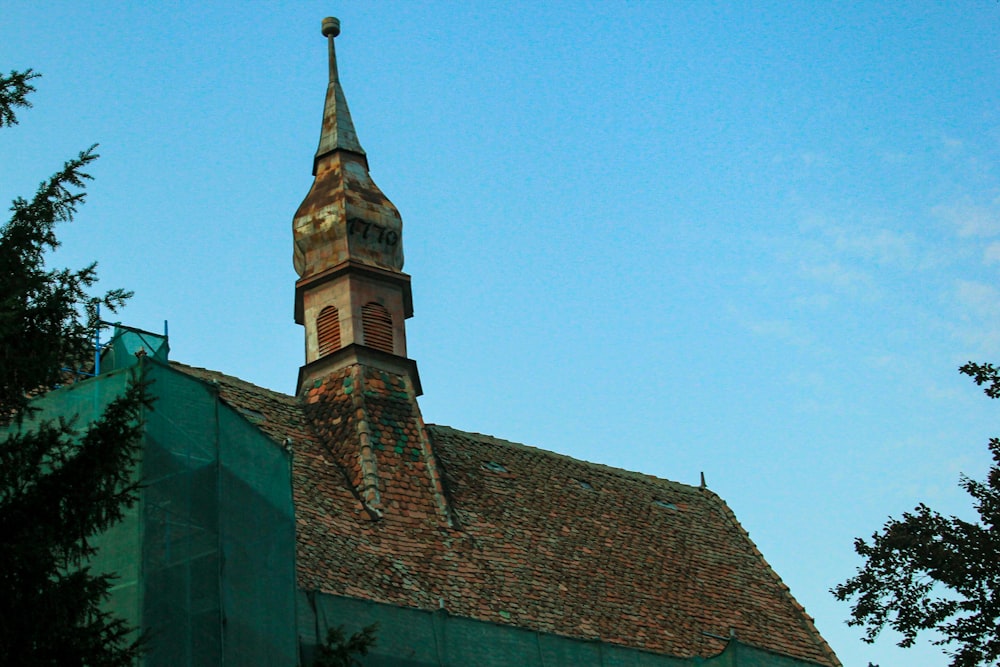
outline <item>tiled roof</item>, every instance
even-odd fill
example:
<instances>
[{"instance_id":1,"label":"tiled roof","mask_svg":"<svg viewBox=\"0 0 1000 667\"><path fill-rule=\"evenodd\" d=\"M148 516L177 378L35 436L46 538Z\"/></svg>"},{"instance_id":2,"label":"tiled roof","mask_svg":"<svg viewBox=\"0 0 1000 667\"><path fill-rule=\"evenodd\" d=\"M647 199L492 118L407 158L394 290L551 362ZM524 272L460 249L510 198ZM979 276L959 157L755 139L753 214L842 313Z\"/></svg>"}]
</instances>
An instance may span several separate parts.
<instances>
[{"instance_id":1,"label":"tiled roof","mask_svg":"<svg viewBox=\"0 0 1000 667\"><path fill-rule=\"evenodd\" d=\"M336 373L306 389L299 400L215 372L174 364L178 370L216 383L224 402L265 415L257 425L278 442L292 441L299 588L405 606L437 610L442 604L451 614L573 637L592 639L683 657L717 655L731 631L741 641L823 665L840 664L809 618L765 560L723 500L709 490L587 462L487 436L423 423L407 379L357 366Z\"/></svg>"}]
</instances>

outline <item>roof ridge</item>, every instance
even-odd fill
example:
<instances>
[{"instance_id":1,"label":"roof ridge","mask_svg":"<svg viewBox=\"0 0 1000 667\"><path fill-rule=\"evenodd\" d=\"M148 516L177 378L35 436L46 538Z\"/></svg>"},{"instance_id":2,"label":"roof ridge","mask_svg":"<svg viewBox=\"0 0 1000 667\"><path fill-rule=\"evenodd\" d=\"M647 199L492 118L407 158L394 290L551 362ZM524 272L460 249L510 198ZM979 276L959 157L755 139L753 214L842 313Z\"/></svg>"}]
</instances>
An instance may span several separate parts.
<instances>
[{"instance_id":1,"label":"roof ridge","mask_svg":"<svg viewBox=\"0 0 1000 667\"><path fill-rule=\"evenodd\" d=\"M215 380L228 383L238 387L266 395L271 398L288 403L298 403L298 397L264 387L235 376L211 369L190 365L170 359L169 365L184 373L203 380Z\"/></svg>"},{"instance_id":2,"label":"roof ridge","mask_svg":"<svg viewBox=\"0 0 1000 667\"><path fill-rule=\"evenodd\" d=\"M491 440L495 443L581 464L604 471L610 474L635 480L658 486L664 483L685 488L692 491L699 491L708 490L707 487L702 487L648 474L597 462L589 461L551 450L533 446L482 433L460 430L450 426L429 423L425 426L430 430L447 430L460 436L472 436Z\"/></svg>"}]
</instances>

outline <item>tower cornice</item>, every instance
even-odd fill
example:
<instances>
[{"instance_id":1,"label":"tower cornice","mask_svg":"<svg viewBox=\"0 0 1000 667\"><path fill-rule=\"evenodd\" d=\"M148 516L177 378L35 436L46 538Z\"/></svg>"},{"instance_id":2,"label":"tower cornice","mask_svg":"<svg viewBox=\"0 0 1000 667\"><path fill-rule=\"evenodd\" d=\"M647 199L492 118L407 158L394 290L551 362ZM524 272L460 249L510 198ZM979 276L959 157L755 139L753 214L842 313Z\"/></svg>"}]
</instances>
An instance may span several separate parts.
<instances>
[{"instance_id":1,"label":"tower cornice","mask_svg":"<svg viewBox=\"0 0 1000 667\"><path fill-rule=\"evenodd\" d=\"M415 360L387 353L377 349L358 344L351 344L327 356L318 359L300 368L297 384L299 396L308 390L316 381L326 377L337 370L356 365L388 371L392 374L409 377L414 389L414 396L422 396L422 389Z\"/></svg>"}]
</instances>

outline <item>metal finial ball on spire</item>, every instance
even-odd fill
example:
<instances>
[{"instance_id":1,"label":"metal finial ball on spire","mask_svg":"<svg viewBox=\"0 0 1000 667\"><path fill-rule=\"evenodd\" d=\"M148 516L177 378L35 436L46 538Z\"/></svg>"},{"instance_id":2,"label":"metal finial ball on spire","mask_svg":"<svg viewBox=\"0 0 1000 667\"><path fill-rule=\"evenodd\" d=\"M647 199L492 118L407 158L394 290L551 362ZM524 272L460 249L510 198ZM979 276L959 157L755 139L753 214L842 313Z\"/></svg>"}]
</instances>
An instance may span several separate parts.
<instances>
[{"instance_id":1,"label":"metal finial ball on spire","mask_svg":"<svg viewBox=\"0 0 1000 667\"><path fill-rule=\"evenodd\" d=\"M337 37L340 33L340 23L339 19L332 17L327 17L322 20L322 34L326 37Z\"/></svg>"}]
</instances>

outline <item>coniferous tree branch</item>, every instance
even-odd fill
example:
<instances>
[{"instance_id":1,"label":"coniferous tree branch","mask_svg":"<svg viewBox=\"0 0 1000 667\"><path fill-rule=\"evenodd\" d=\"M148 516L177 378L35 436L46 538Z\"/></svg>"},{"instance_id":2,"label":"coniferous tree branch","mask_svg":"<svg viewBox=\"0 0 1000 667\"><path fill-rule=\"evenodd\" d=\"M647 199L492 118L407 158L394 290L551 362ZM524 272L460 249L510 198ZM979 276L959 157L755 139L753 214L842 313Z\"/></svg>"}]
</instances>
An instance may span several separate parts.
<instances>
[{"instance_id":1,"label":"coniferous tree branch","mask_svg":"<svg viewBox=\"0 0 1000 667\"><path fill-rule=\"evenodd\" d=\"M114 312L131 294L114 289L99 297L89 293L97 278L95 263L78 270L46 268L46 253L59 246L55 226L71 220L85 197L86 167L98 157L93 146L67 162L56 174L41 183L31 200L15 199L9 220L0 230L0 537L0 665L98 665L112 667L131 666L143 647L132 628L101 607L109 598L113 575L91 571L87 561L96 553L92 538L121 520L137 498L138 481L132 477L141 435L143 411L151 406L147 384L140 373L133 376L125 389L91 424L78 424L71 418L32 424L31 398L63 382L65 369L85 366L92 355L92 338L100 326L97 314L98 303ZM0 78L0 127L16 124L15 108L32 106L26 96L35 88L28 83L39 75L28 70Z\"/></svg>"},{"instance_id":2,"label":"coniferous tree branch","mask_svg":"<svg viewBox=\"0 0 1000 667\"><path fill-rule=\"evenodd\" d=\"M141 649L125 623L101 609L113 582L113 575L93 573L84 563L96 553L90 538L124 518L124 511L135 504L139 483L131 475L138 452L143 410L151 406L147 383L137 371L123 394L111 402L99 419L80 433L69 423L43 423L29 431L11 436L0 449L0 468L4 470L0 500L0 563L5 564L0 576L0 661L4 664L76 664L80 656L101 656L101 661L93 664L130 665Z\"/></svg>"},{"instance_id":3,"label":"coniferous tree branch","mask_svg":"<svg viewBox=\"0 0 1000 667\"><path fill-rule=\"evenodd\" d=\"M59 384L64 368L80 368L88 364L92 353L91 341L99 325L97 314L98 303L113 313L131 296L130 292L114 289L99 297L89 295L87 291L97 280L95 263L78 270L45 268L45 253L59 246L54 227L59 223L70 221L86 197L82 189L91 177L83 169L98 157L93 146L64 164L61 170L40 184L32 200L17 199L13 202L11 219L0 230L0 361L5 367L0 379L0 422L23 417L30 393L35 389Z\"/></svg>"},{"instance_id":4,"label":"coniferous tree branch","mask_svg":"<svg viewBox=\"0 0 1000 667\"><path fill-rule=\"evenodd\" d=\"M27 82L40 76L29 68L23 72L13 71L7 76L0 75L0 127L11 126L18 123L15 112L15 108L29 108L33 105L27 98L29 93L34 92L35 88Z\"/></svg>"}]
</instances>

